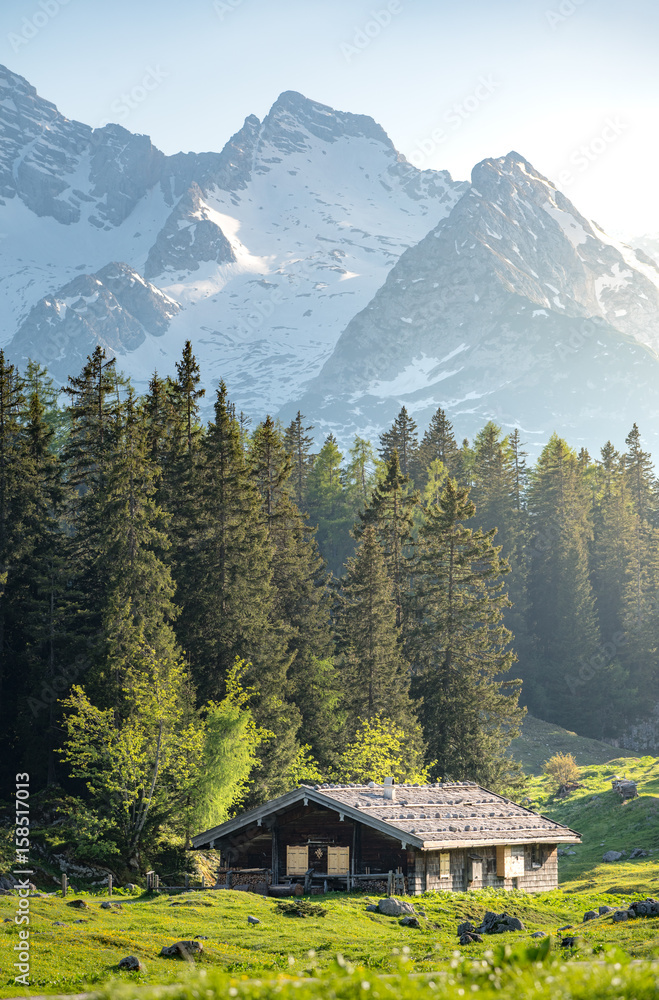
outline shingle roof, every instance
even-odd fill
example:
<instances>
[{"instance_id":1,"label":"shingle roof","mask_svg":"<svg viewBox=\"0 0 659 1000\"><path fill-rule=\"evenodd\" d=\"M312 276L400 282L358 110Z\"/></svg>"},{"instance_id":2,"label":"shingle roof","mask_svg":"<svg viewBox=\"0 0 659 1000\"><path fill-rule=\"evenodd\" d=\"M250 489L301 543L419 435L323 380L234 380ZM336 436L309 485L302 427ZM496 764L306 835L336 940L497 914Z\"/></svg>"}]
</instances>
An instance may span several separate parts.
<instances>
[{"instance_id":1,"label":"shingle roof","mask_svg":"<svg viewBox=\"0 0 659 1000\"><path fill-rule=\"evenodd\" d=\"M385 788L381 785L325 785L303 786L193 838L193 847L199 847L229 835L242 828L304 799L325 806L412 846L425 849L524 843L576 843L581 836L568 828L472 783L434 784L430 785L393 785L394 800L385 797Z\"/></svg>"}]
</instances>

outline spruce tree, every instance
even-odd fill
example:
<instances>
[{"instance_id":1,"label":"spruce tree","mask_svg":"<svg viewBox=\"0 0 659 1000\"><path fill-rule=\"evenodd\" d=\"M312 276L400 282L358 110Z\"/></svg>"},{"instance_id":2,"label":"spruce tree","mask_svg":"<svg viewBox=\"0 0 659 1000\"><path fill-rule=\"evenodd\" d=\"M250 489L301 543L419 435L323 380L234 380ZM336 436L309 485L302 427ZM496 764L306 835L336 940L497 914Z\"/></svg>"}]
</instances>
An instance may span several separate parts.
<instances>
[{"instance_id":1,"label":"spruce tree","mask_svg":"<svg viewBox=\"0 0 659 1000\"><path fill-rule=\"evenodd\" d=\"M380 446L379 453L382 460L388 462L397 450L401 469L404 475L412 479L417 471L418 443L417 424L409 415L405 406L403 406L390 429L380 434Z\"/></svg>"},{"instance_id":2,"label":"spruce tree","mask_svg":"<svg viewBox=\"0 0 659 1000\"><path fill-rule=\"evenodd\" d=\"M413 670L413 693L421 702L420 717L434 775L447 780L469 779L490 786L504 782L511 766L504 753L511 740L518 734L523 711L517 705L522 682L506 678L516 658L510 648L512 636L503 623L503 612L508 603L502 578L508 569L494 541L495 529L485 532L466 527L476 512L467 490L449 477L438 505L427 508L414 553L414 585L406 628L406 648Z\"/></svg>"},{"instance_id":3,"label":"spruce tree","mask_svg":"<svg viewBox=\"0 0 659 1000\"><path fill-rule=\"evenodd\" d=\"M428 428L424 434L419 449L418 463L424 475L434 460L440 460L451 476L456 474L457 468L457 455L458 451L452 425L445 412L440 406L432 417Z\"/></svg>"},{"instance_id":4,"label":"spruce tree","mask_svg":"<svg viewBox=\"0 0 659 1000\"><path fill-rule=\"evenodd\" d=\"M402 624L404 599L408 588L408 576L405 558L413 532L413 511L419 500L419 494L411 491L409 477L402 472L398 459L398 453L395 449L388 461L384 478L374 489L365 511L359 513L359 520L354 529L355 536L360 539L365 529L372 526L383 550L388 572L392 582L392 595L397 628Z\"/></svg>"},{"instance_id":5,"label":"spruce tree","mask_svg":"<svg viewBox=\"0 0 659 1000\"><path fill-rule=\"evenodd\" d=\"M346 729L348 738L352 738L363 720L384 716L411 732L416 722L413 706L409 696L410 677L409 668L402 655L396 624L396 613L392 597L392 583L388 575L385 559L373 526L364 529L355 557L348 560L345 576L342 581L337 627L342 651L344 699L347 712Z\"/></svg>"},{"instance_id":6,"label":"spruce tree","mask_svg":"<svg viewBox=\"0 0 659 1000\"><path fill-rule=\"evenodd\" d=\"M310 450L313 445L313 437L307 433L313 430L313 425L304 425L305 418L298 409L296 417L291 423L285 432L284 443L291 459L293 496L297 507L301 510L307 510L307 479L314 460Z\"/></svg>"},{"instance_id":7,"label":"spruce tree","mask_svg":"<svg viewBox=\"0 0 659 1000\"><path fill-rule=\"evenodd\" d=\"M343 456L338 447L335 437L330 433L325 441L308 476L308 507L311 523L317 526L317 540L320 551L330 570L336 576L340 575L346 559L353 549L350 531L352 524L352 513L341 467Z\"/></svg>"},{"instance_id":8,"label":"spruce tree","mask_svg":"<svg viewBox=\"0 0 659 1000\"><path fill-rule=\"evenodd\" d=\"M534 671L528 679L526 694L530 708L540 717L580 731L585 735L602 736L602 703L594 695L604 695L607 680L602 672L595 684L582 682L599 652L600 638L589 572L589 545L593 534L589 515L590 499L579 468L576 453L554 433L543 451L534 470L529 493L529 510L531 526L529 585L531 627L534 634Z\"/></svg>"}]
</instances>

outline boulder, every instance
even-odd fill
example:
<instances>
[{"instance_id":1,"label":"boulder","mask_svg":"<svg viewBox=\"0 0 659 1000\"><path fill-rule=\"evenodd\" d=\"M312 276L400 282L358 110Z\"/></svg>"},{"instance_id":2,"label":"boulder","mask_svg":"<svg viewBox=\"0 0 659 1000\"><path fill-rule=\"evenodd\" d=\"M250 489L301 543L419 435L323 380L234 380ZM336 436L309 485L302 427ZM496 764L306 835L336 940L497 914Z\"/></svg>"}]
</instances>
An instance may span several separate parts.
<instances>
[{"instance_id":1,"label":"boulder","mask_svg":"<svg viewBox=\"0 0 659 1000\"><path fill-rule=\"evenodd\" d=\"M602 858L603 862L612 863L620 860L624 856L624 852L620 852L611 850L605 853Z\"/></svg>"},{"instance_id":2,"label":"boulder","mask_svg":"<svg viewBox=\"0 0 659 1000\"><path fill-rule=\"evenodd\" d=\"M100 904L100 908L105 909L107 910L112 908L112 903L108 901L105 901Z\"/></svg>"},{"instance_id":3,"label":"boulder","mask_svg":"<svg viewBox=\"0 0 659 1000\"><path fill-rule=\"evenodd\" d=\"M599 914L601 915L613 912L615 911L615 907L610 906L606 905L601 905L599 908Z\"/></svg>"},{"instance_id":4,"label":"boulder","mask_svg":"<svg viewBox=\"0 0 659 1000\"><path fill-rule=\"evenodd\" d=\"M260 920L252 915L248 915L247 920L248 924L251 925L255 925L260 924Z\"/></svg>"},{"instance_id":5,"label":"boulder","mask_svg":"<svg viewBox=\"0 0 659 1000\"><path fill-rule=\"evenodd\" d=\"M207 940L209 939L207 935L195 935L195 940Z\"/></svg>"},{"instance_id":6,"label":"boulder","mask_svg":"<svg viewBox=\"0 0 659 1000\"><path fill-rule=\"evenodd\" d=\"M160 956L168 958L183 958L188 959L203 952L203 946L199 940L189 940L185 941L180 941L170 946L165 946L161 949Z\"/></svg>"},{"instance_id":7,"label":"boulder","mask_svg":"<svg viewBox=\"0 0 659 1000\"><path fill-rule=\"evenodd\" d=\"M397 917L407 914L415 914L415 910L412 904L394 897L379 899L378 906L378 911L387 916Z\"/></svg>"},{"instance_id":8,"label":"boulder","mask_svg":"<svg viewBox=\"0 0 659 1000\"><path fill-rule=\"evenodd\" d=\"M126 891L133 892L138 888L136 885L131 883L127 883L124 887L125 892Z\"/></svg>"},{"instance_id":9,"label":"boulder","mask_svg":"<svg viewBox=\"0 0 659 1000\"><path fill-rule=\"evenodd\" d=\"M547 936L545 932L539 931L535 932L530 936L534 939L538 939L543 938Z\"/></svg>"},{"instance_id":10,"label":"boulder","mask_svg":"<svg viewBox=\"0 0 659 1000\"><path fill-rule=\"evenodd\" d=\"M561 941L561 947L566 948L576 948L578 945L578 938L574 936L565 936Z\"/></svg>"},{"instance_id":11,"label":"boulder","mask_svg":"<svg viewBox=\"0 0 659 1000\"><path fill-rule=\"evenodd\" d=\"M405 926L413 928L420 929L420 924L417 916L409 915L403 917L400 921L401 926Z\"/></svg>"},{"instance_id":12,"label":"boulder","mask_svg":"<svg viewBox=\"0 0 659 1000\"><path fill-rule=\"evenodd\" d=\"M519 918L512 916L505 912L498 914L491 911L487 911L480 926L476 928L476 933L487 934L495 934L504 933L512 931L522 931L525 929L523 924Z\"/></svg>"},{"instance_id":13,"label":"boulder","mask_svg":"<svg viewBox=\"0 0 659 1000\"><path fill-rule=\"evenodd\" d=\"M623 922L628 920L630 915L628 910L618 910L613 913L612 918L614 922Z\"/></svg>"},{"instance_id":14,"label":"boulder","mask_svg":"<svg viewBox=\"0 0 659 1000\"><path fill-rule=\"evenodd\" d=\"M458 937L466 933L471 933L475 931L474 925L470 921L466 921L458 925L457 930Z\"/></svg>"},{"instance_id":15,"label":"boulder","mask_svg":"<svg viewBox=\"0 0 659 1000\"><path fill-rule=\"evenodd\" d=\"M366 906L366 912L378 912L378 905L376 904L370 904Z\"/></svg>"},{"instance_id":16,"label":"boulder","mask_svg":"<svg viewBox=\"0 0 659 1000\"><path fill-rule=\"evenodd\" d=\"M639 848L635 848L630 854L629 857L630 859L643 858L648 856L648 852Z\"/></svg>"},{"instance_id":17,"label":"boulder","mask_svg":"<svg viewBox=\"0 0 659 1000\"><path fill-rule=\"evenodd\" d=\"M466 945L478 942L482 942L483 939L482 936L474 931L475 932L467 932L461 935L459 939L460 945Z\"/></svg>"},{"instance_id":18,"label":"boulder","mask_svg":"<svg viewBox=\"0 0 659 1000\"><path fill-rule=\"evenodd\" d=\"M66 905L72 908L81 909L88 909L89 907L85 901L81 899L70 900Z\"/></svg>"},{"instance_id":19,"label":"boulder","mask_svg":"<svg viewBox=\"0 0 659 1000\"><path fill-rule=\"evenodd\" d=\"M598 912L594 910L590 910L583 914L583 922L586 922L596 918L599 916Z\"/></svg>"},{"instance_id":20,"label":"boulder","mask_svg":"<svg viewBox=\"0 0 659 1000\"><path fill-rule=\"evenodd\" d=\"M134 954L123 958L118 964L118 969L125 971L144 971L144 966L140 960Z\"/></svg>"}]
</instances>

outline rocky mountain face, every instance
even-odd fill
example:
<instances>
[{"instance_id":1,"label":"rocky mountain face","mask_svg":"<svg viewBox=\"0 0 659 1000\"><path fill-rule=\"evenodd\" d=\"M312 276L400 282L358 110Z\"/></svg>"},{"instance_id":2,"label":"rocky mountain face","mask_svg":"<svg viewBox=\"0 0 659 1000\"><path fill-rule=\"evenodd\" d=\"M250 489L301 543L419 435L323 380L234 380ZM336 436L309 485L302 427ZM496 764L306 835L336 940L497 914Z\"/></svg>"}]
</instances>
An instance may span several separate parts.
<instances>
[{"instance_id":1,"label":"rocky mountain face","mask_svg":"<svg viewBox=\"0 0 659 1000\"><path fill-rule=\"evenodd\" d=\"M415 169L397 153L386 133L370 117L333 110L293 92L282 93L263 121L251 115L220 152L163 155L147 138L114 124L97 129L67 119L22 78L0 66L0 314L3 342L13 359L42 361L60 381L79 369L97 342L112 353L141 390L154 370L172 372L185 338L192 339L209 390L223 377L237 406L258 419L270 411L288 419L300 406L321 436L332 430L344 444L355 432L376 437L404 403L422 427L439 404L447 410L459 435L475 433L487 419L522 429L532 449L555 429L593 450L610 435L618 445L635 419L650 438L657 413L659 346L659 271L650 243L634 250L606 236L518 153L477 164L470 183L456 182L444 171Z\"/></svg>"},{"instance_id":2,"label":"rocky mountain face","mask_svg":"<svg viewBox=\"0 0 659 1000\"><path fill-rule=\"evenodd\" d=\"M149 339L153 350L153 338L162 337L179 308L178 304L145 280L125 263L111 263L94 274L80 274L56 293L43 298L33 307L8 346L8 356L23 366L28 359L38 357L48 368L52 376L64 383L71 372L78 372L98 344L105 348L109 356L129 354Z\"/></svg>"},{"instance_id":3,"label":"rocky mountain face","mask_svg":"<svg viewBox=\"0 0 659 1000\"><path fill-rule=\"evenodd\" d=\"M418 244L404 253L368 306L351 320L319 376L309 385L301 407L342 438L389 424L403 403L423 427L439 404L447 410L459 433L472 435L490 418L508 430L518 425L531 445L544 442L554 429L593 449L611 436L618 444L636 419L650 436L659 406L657 391L659 336L659 267L645 254L615 242L582 216L560 192L516 152L500 159L483 161L474 168L471 185L451 213Z\"/></svg>"},{"instance_id":4,"label":"rocky mountain face","mask_svg":"<svg viewBox=\"0 0 659 1000\"><path fill-rule=\"evenodd\" d=\"M380 126L368 117L339 112L289 91L280 96L263 122L251 115L220 153L163 155L146 137L112 124L96 130L67 119L20 77L3 68L0 72L0 228L5 252L0 258L0 317L12 354L56 365L59 378L78 364L80 348L95 337L120 356L120 365L143 387L154 368L171 372L185 338L191 338L209 385L225 377L239 406L260 415L300 396L304 382L318 373L352 315L369 301L400 255L451 209L465 188L442 171L419 171L403 161ZM93 322L76 341L72 317L54 320L53 303L69 299L84 273L91 289L105 265L118 261L164 292L179 308L167 307L167 325L157 332L144 324L141 337L115 313L104 293L95 298Z\"/></svg>"}]
</instances>

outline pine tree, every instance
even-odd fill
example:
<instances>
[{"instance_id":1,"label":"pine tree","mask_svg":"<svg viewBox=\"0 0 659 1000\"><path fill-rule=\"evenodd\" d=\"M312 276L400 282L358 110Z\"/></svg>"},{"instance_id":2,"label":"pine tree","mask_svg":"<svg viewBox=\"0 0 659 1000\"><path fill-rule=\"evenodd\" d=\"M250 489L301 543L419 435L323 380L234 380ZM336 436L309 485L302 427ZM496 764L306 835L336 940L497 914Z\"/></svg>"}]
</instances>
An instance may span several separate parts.
<instances>
[{"instance_id":1,"label":"pine tree","mask_svg":"<svg viewBox=\"0 0 659 1000\"><path fill-rule=\"evenodd\" d=\"M360 721L385 716L411 732L416 722L414 711L409 695L410 678L408 665L402 655L396 625L396 613L392 597L392 584L387 572L385 559L372 525L364 529L356 556L348 560L345 577L342 582L338 627L343 658L344 698L347 711L347 734L350 739L358 729Z\"/></svg>"},{"instance_id":2,"label":"pine tree","mask_svg":"<svg viewBox=\"0 0 659 1000\"><path fill-rule=\"evenodd\" d=\"M343 456L333 435L329 434L325 441L308 476L308 508L311 522L317 525L317 540L320 551L330 570L334 575L340 575L344 564L353 547L349 532L352 525L352 516L341 467Z\"/></svg>"},{"instance_id":3,"label":"pine tree","mask_svg":"<svg viewBox=\"0 0 659 1000\"><path fill-rule=\"evenodd\" d=\"M380 446L379 453L382 460L388 462L396 450L397 452L402 473L412 479L415 473L419 447L416 422L408 415L405 405L403 406L390 429L380 434Z\"/></svg>"},{"instance_id":4,"label":"pine tree","mask_svg":"<svg viewBox=\"0 0 659 1000\"><path fill-rule=\"evenodd\" d=\"M396 626L400 628L403 618L403 606L408 584L405 557L413 532L413 511L419 500L419 494L409 490L409 478L401 470L398 459L398 453L395 449L387 464L385 476L372 492L371 498L365 510L359 513L359 520L354 529L355 537L360 538L366 528L372 526L375 530L376 537L383 550L387 567L393 586L392 597L395 609Z\"/></svg>"},{"instance_id":5,"label":"pine tree","mask_svg":"<svg viewBox=\"0 0 659 1000\"><path fill-rule=\"evenodd\" d=\"M195 440L200 434L198 423L199 402L205 394L205 389L200 387L201 378L200 369L192 350L191 342L186 340L180 361L176 363L177 378L174 384L175 392L182 410L186 448L189 455L194 449Z\"/></svg>"},{"instance_id":6,"label":"pine tree","mask_svg":"<svg viewBox=\"0 0 659 1000\"><path fill-rule=\"evenodd\" d=\"M440 460L450 475L455 475L457 468L457 459L458 451L452 425L443 409L439 407L433 416L420 444L418 460L420 468L425 472L435 460Z\"/></svg>"},{"instance_id":7,"label":"pine tree","mask_svg":"<svg viewBox=\"0 0 659 1000\"><path fill-rule=\"evenodd\" d=\"M449 477L438 505L429 507L419 533L414 562L414 587L406 632L406 647L413 669L413 694L421 700L420 716L434 775L450 780L469 778L490 786L499 784L506 779L510 764L504 750L519 731L522 712L518 705L521 682L506 678L516 657L509 648L512 636L503 623L503 611L508 603L502 579L508 568L493 540L495 531L473 530L465 525L476 513L467 491Z\"/></svg>"},{"instance_id":8,"label":"pine tree","mask_svg":"<svg viewBox=\"0 0 659 1000\"><path fill-rule=\"evenodd\" d=\"M313 464L313 457L310 452L313 442L313 437L306 433L313 430L313 425L304 426L305 418L298 409L296 417L286 430L284 439L285 445L291 459L293 494L296 505L301 510L307 510L307 481L309 472Z\"/></svg>"},{"instance_id":9,"label":"pine tree","mask_svg":"<svg viewBox=\"0 0 659 1000\"><path fill-rule=\"evenodd\" d=\"M529 507L532 535L529 586L531 625L534 633L535 661L534 675L528 679L526 695L535 714L570 728L578 727L584 735L602 736L602 703L594 696L605 693L606 685L604 674L598 676L597 684L582 683L582 678L599 653L600 638L589 572L589 546L593 531L589 516L590 499L574 453L563 440L553 435L543 451L535 468L529 494Z\"/></svg>"},{"instance_id":10,"label":"pine tree","mask_svg":"<svg viewBox=\"0 0 659 1000\"><path fill-rule=\"evenodd\" d=\"M250 456L251 467L261 494L268 539L272 548L272 581L275 595L274 616L285 624L289 652L294 654L288 674L288 697L300 712L305 743L322 766L327 766L334 757L339 719L336 711L339 694L332 660L333 648L330 626L330 604L325 567L314 538L315 530L308 526L306 517L300 513L291 495L292 484L290 458L281 435L269 417L254 433Z\"/></svg>"}]
</instances>

